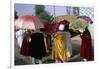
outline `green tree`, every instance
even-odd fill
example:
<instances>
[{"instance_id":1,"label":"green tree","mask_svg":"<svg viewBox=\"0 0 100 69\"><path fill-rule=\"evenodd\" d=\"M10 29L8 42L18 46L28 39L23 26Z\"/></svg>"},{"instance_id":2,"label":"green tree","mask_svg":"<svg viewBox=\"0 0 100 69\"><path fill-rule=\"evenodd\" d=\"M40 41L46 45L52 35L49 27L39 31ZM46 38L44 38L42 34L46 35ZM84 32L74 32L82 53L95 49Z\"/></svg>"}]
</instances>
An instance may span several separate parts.
<instances>
[{"instance_id":1,"label":"green tree","mask_svg":"<svg viewBox=\"0 0 100 69\"><path fill-rule=\"evenodd\" d=\"M44 9L46 8L42 5L36 5L35 8L35 13L38 17L41 13L41 12L45 12Z\"/></svg>"},{"instance_id":2,"label":"green tree","mask_svg":"<svg viewBox=\"0 0 100 69\"><path fill-rule=\"evenodd\" d=\"M36 5L35 8L35 12L36 16L37 16L42 20L45 22L51 23L54 19L55 18L51 15L50 14L50 13L46 11L44 6L42 5Z\"/></svg>"}]
</instances>

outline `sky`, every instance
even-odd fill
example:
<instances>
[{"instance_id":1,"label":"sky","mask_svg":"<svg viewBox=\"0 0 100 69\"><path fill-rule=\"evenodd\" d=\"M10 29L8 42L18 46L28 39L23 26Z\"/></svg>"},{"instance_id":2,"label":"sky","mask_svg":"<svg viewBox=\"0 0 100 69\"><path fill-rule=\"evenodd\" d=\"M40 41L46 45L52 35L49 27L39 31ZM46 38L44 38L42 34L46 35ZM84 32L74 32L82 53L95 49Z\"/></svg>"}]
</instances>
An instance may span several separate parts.
<instances>
[{"instance_id":1,"label":"sky","mask_svg":"<svg viewBox=\"0 0 100 69\"><path fill-rule=\"evenodd\" d=\"M21 4L15 3L14 7L15 7L16 12L17 11L18 16L29 15L35 15L35 5L33 4ZM45 10L51 14L49 15L59 16L63 15L67 15L68 13L66 11L66 6L57 6L49 5L45 5ZM93 19L94 17L94 9L90 7L79 7L79 15L83 16L82 15L88 16ZM74 15L73 14L73 9L70 9L72 7L68 6L67 5L67 10L69 8L72 12L70 14ZM55 9L55 15L54 12L54 7Z\"/></svg>"},{"instance_id":2,"label":"sky","mask_svg":"<svg viewBox=\"0 0 100 69\"><path fill-rule=\"evenodd\" d=\"M27 15L32 15L34 12L33 8L34 10L34 5L30 4L15 4L15 6L14 7L17 12L18 16Z\"/></svg>"},{"instance_id":3,"label":"sky","mask_svg":"<svg viewBox=\"0 0 100 69\"><path fill-rule=\"evenodd\" d=\"M30 15L34 14L35 11L34 7L35 9L35 5L31 4L15 4L15 7L14 5L16 12L17 10L18 16L26 15ZM66 15L66 7L64 6L55 6L55 16ZM49 15L54 15L54 6L49 5L45 5L45 10L51 14ZM27 11L27 12L26 13L26 11Z\"/></svg>"}]
</instances>

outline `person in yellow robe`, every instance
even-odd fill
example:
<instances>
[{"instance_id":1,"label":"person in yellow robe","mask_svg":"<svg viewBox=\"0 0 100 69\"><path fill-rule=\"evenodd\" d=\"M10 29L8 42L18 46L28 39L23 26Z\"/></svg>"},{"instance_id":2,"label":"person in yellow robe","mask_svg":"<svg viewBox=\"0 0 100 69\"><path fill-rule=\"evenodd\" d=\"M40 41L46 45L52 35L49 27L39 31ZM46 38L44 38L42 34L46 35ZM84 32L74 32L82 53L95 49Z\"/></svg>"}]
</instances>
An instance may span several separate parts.
<instances>
[{"instance_id":1,"label":"person in yellow robe","mask_svg":"<svg viewBox=\"0 0 100 69\"><path fill-rule=\"evenodd\" d=\"M64 28L64 25L62 24L60 24L58 29L60 30L55 34L54 35L52 42L52 59L56 61L54 62L61 62L62 63L67 61L68 59L67 50L66 41L65 43L66 39L66 34L67 33L63 32Z\"/></svg>"}]
</instances>

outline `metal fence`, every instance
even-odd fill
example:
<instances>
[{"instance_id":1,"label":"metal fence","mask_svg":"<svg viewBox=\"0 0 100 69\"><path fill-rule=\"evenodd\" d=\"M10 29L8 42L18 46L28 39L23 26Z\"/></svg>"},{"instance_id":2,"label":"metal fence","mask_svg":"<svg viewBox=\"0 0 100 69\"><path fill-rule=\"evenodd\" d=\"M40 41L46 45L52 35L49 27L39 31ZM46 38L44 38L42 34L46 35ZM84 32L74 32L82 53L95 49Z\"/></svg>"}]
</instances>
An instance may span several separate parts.
<instances>
[{"instance_id":1,"label":"metal fence","mask_svg":"<svg viewBox=\"0 0 100 69\"><path fill-rule=\"evenodd\" d=\"M79 15L82 16L87 16L91 18L92 19L94 19L94 8L86 7L80 7L79 10Z\"/></svg>"},{"instance_id":2,"label":"metal fence","mask_svg":"<svg viewBox=\"0 0 100 69\"><path fill-rule=\"evenodd\" d=\"M86 16L91 17L89 18L94 19L94 8L88 7L66 7L66 14L69 15L73 15Z\"/></svg>"}]
</instances>

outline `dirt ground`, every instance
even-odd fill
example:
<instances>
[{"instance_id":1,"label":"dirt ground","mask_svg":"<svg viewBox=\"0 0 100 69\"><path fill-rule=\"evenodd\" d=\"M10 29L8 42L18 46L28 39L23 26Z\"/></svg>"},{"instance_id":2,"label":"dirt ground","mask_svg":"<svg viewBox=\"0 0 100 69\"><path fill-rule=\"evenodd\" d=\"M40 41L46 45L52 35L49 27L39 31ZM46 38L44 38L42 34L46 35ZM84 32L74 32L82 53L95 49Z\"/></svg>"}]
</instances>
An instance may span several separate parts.
<instances>
[{"instance_id":1,"label":"dirt ground","mask_svg":"<svg viewBox=\"0 0 100 69\"><path fill-rule=\"evenodd\" d=\"M80 50L80 41L81 41L79 36L80 35L76 36L72 38L71 37L72 43L72 47L73 52L72 55L73 53L72 57L66 62L79 62L83 60L81 59L79 54ZM26 57L22 55L19 53L20 49L17 44L16 39L15 40L15 65L28 65L32 64L31 59L31 57ZM51 61L51 49L50 51L47 55L47 56L43 58L43 64L55 63L54 62L52 59Z\"/></svg>"}]
</instances>

